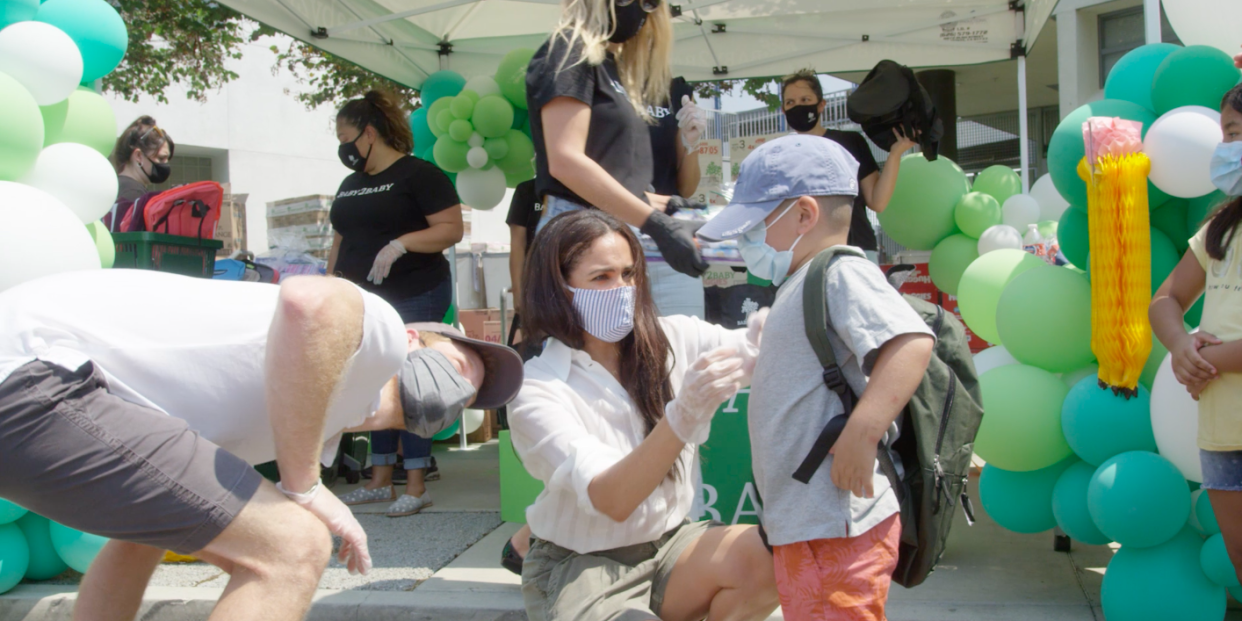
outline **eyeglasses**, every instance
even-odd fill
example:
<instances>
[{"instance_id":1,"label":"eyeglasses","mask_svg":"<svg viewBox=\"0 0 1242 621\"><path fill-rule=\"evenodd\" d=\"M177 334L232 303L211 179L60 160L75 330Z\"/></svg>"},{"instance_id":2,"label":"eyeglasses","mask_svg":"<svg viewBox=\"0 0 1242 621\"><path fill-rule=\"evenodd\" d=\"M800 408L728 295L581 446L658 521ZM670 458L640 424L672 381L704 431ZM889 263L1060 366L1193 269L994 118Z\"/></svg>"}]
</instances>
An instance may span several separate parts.
<instances>
[{"instance_id":1,"label":"eyeglasses","mask_svg":"<svg viewBox=\"0 0 1242 621\"><path fill-rule=\"evenodd\" d=\"M661 4L662 0L615 0L615 6L619 8L628 6L632 4L636 1L640 2L640 6L645 13L650 13L656 10Z\"/></svg>"}]
</instances>

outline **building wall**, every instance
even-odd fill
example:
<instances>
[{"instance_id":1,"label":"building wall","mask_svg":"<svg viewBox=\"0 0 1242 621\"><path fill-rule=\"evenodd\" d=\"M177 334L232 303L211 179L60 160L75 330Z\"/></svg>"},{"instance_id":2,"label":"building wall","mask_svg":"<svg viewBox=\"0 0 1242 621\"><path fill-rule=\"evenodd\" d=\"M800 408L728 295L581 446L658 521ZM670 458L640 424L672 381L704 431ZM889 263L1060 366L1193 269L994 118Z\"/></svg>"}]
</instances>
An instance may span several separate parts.
<instances>
[{"instance_id":1,"label":"building wall","mask_svg":"<svg viewBox=\"0 0 1242 621\"><path fill-rule=\"evenodd\" d=\"M167 105L145 96L135 104L110 95L119 133L139 115L152 115L177 143L177 156L211 157L213 180L231 183L233 193L249 193L247 204L248 249L258 252L266 251L266 202L312 194L333 194L349 171L338 161L333 111L328 105L309 111L293 95L304 88L287 70L273 71L275 57L269 47L288 45L287 37L264 38L247 45L241 59L228 61L229 68L240 76L217 91L208 93L204 104L186 98L184 88L174 87L166 93Z\"/></svg>"}]
</instances>

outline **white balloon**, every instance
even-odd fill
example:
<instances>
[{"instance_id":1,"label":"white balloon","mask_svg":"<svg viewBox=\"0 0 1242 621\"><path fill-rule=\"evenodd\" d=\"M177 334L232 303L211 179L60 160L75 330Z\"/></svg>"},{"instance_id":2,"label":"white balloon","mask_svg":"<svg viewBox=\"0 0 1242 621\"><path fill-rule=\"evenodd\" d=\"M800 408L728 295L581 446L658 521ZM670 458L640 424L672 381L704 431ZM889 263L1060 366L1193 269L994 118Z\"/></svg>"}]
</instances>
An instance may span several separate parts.
<instances>
[{"instance_id":1,"label":"white balloon","mask_svg":"<svg viewBox=\"0 0 1242 621\"><path fill-rule=\"evenodd\" d=\"M1242 4L1236 0L1176 0L1163 2L1163 8L1169 22L1184 45L1208 45L1216 47L1233 56L1239 53L1240 42L1237 25L1242 22Z\"/></svg>"},{"instance_id":2,"label":"white balloon","mask_svg":"<svg viewBox=\"0 0 1242 621\"><path fill-rule=\"evenodd\" d=\"M58 143L43 149L32 168L20 182L40 189L56 197L85 224L101 219L115 201L118 190L118 177L110 162L94 148L75 143Z\"/></svg>"},{"instance_id":3,"label":"white balloon","mask_svg":"<svg viewBox=\"0 0 1242 621\"><path fill-rule=\"evenodd\" d=\"M997 345L992 347L985 349L973 355L973 360L977 376L981 376L985 373L993 369L1004 366L1020 364L1008 351L1004 346Z\"/></svg>"},{"instance_id":4,"label":"white balloon","mask_svg":"<svg viewBox=\"0 0 1242 621\"><path fill-rule=\"evenodd\" d=\"M1171 354L1166 356L1157 373L1151 392L1151 420L1159 453L1175 465L1188 480L1202 482L1202 473L1197 442L1198 428L1198 404L1177 380L1173 372Z\"/></svg>"},{"instance_id":5,"label":"white balloon","mask_svg":"<svg viewBox=\"0 0 1242 621\"><path fill-rule=\"evenodd\" d=\"M497 166L487 170L477 169L468 169L458 173L456 186L462 203L474 209L489 210L497 206L502 200L505 194L506 186L504 173Z\"/></svg>"},{"instance_id":6,"label":"white balloon","mask_svg":"<svg viewBox=\"0 0 1242 621\"><path fill-rule=\"evenodd\" d=\"M488 160L488 155L485 149L481 147L471 147L467 153L467 162L472 168L479 169L485 166Z\"/></svg>"},{"instance_id":7,"label":"white balloon","mask_svg":"<svg viewBox=\"0 0 1242 621\"><path fill-rule=\"evenodd\" d=\"M485 144L485 139L479 132L474 132L470 137L467 142L470 147L481 147Z\"/></svg>"},{"instance_id":8,"label":"white balloon","mask_svg":"<svg viewBox=\"0 0 1242 621\"><path fill-rule=\"evenodd\" d=\"M1025 231L1029 224L1035 224L1039 222L1041 217L1041 208L1037 201L1029 195L1017 194L1007 198L1002 207L1002 223L1019 231Z\"/></svg>"},{"instance_id":9,"label":"white balloon","mask_svg":"<svg viewBox=\"0 0 1242 621\"><path fill-rule=\"evenodd\" d=\"M485 417L486 411L468 408L463 411L461 418L461 423L464 428L465 433L468 434L475 432L483 423Z\"/></svg>"},{"instance_id":10,"label":"white balloon","mask_svg":"<svg viewBox=\"0 0 1242 621\"><path fill-rule=\"evenodd\" d=\"M980 256L996 250L1005 249L1023 249L1023 240L1022 235L1016 228L1003 224L988 227L981 235L977 246Z\"/></svg>"},{"instance_id":11,"label":"white balloon","mask_svg":"<svg viewBox=\"0 0 1242 621\"><path fill-rule=\"evenodd\" d=\"M1215 148L1223 140L1219 112L1200 106L1184 106L1168 111L1153 123L1144 139L1144 150L1151 161L1150 179L1155 186L1174 197L1193 198L1208 194L1215 189L1210 177L1210 161Z\"/></svg>"},{"instance_id":12,"label":"white balloon","mask_svg":"<svg viewBox=\"0 0 1242 621\"><path fill-rule=\"evenodd\" d=\"M1069 203L1057 191L1050 175L1046 174L1035 181L1030 190L1030 195L1040 206L1040 221L1048 220L1059 221L1065 210L1069 207Z\"/></svg>"},{"instance_id":13,"label":"white balloon","mask_svg":"<svg viewBox=\"0 0 1242 621\"><path fill-rule=\"evenodd\" d=\"M85 225L55 197L37 188L14 182L0 181L0 255L0 292L27 281L58 273L101 268L99 253Z\"/></svg>"},{"instance_id":14,"label":"white balloon","mask_svg":"<svg viewBox=\"0 0 1242 621\"><path fill-rule=\"evenodd\" d=\"M10 75L25 87L40 106L48 106L63 101L78 87L83 75L83 59L77 46L68 35L53 25L35 21L25 21L13 24L0 31L0 71Z\"/></svg>"},{"instance_id":15,"label":"white balloon","mask_svg":"<svg viewBox=\"0 0 1242 621\"><path fill-rule=\"evenodd\" d=\"M481 75L468 79L462 90L471 90L477 93L481 97L485 97L491 95L500 95L501 91L499 85L493 77L485 75Z\"/></svg>"}]
</instances>

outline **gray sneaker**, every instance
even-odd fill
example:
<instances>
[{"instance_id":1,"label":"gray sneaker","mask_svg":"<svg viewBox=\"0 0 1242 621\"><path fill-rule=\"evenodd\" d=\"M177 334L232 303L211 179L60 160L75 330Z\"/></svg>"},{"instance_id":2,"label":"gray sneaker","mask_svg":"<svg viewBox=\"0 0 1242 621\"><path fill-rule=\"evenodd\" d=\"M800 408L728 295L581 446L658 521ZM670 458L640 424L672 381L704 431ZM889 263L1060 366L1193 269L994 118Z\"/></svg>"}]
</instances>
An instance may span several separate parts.
<instances>
[{"instance_id":1,"label":"gray sneaker","mask_svg":"<svg viewBox=\"0 0 1242 621\"><path fill-rule=\"evenodd\" d=\"M383 488L371 489L361 487L343 495L339 496L339 500L344 504L348 506L377 503L382 502L389 502L395 499L395 489L391 486L381 487Z\"/></svg>"},{"instance_id":2,"label":"gray sneaker","mask_svg":"<svg viewBox=\"0 0 1242 621\"><path fill-rule=\"evenodd\" d=\"M401 517L415 514L428 507L433 505L429 492L425 492L421 497L417 497L406 494L401 495L389 508L386 514L389 517Z\"/></svg>"}]
</instances>

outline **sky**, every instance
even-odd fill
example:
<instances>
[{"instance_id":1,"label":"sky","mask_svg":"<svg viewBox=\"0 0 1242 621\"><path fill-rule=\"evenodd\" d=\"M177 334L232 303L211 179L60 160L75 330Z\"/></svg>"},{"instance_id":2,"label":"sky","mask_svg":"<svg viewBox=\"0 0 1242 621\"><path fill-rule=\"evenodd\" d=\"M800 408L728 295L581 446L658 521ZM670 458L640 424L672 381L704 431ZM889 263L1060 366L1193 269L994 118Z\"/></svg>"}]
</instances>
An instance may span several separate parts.
<instances>
[{"instance_id":1,"label":"sky","mask_svg":"<svg viewBox=\"0 0 1242 621\"><path fill-rule=\"evenodd\" d=\"M742 94L739 88L736 94L722 97L722 110L730 112L738 112L755 109L763 105L760 101L747 94ZM819 78L825 94L836 92L850 88L853 84L827 75L820 75Z\"/></svg>"}]
</instances>

